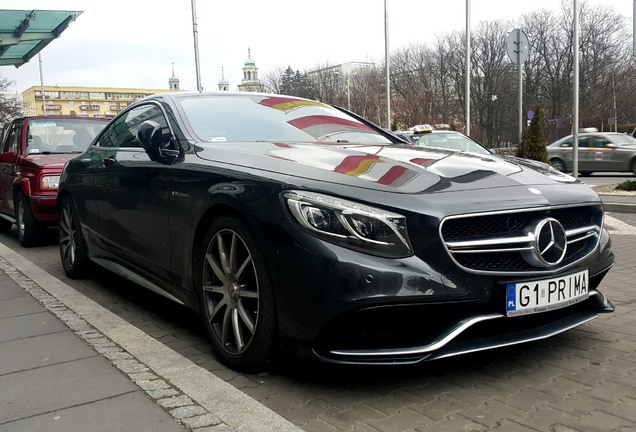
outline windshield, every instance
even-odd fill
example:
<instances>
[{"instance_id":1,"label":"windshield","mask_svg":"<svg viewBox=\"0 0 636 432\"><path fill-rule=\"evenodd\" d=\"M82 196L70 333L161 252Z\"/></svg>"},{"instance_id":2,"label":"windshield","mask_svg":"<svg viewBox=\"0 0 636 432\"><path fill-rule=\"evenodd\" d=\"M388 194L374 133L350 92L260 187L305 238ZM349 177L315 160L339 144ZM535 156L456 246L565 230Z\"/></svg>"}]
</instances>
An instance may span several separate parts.
<instances>
[{"instance_id":1,"label":"windshield","mask_svg":"<svg viewBox=\"0 0 636 432\"><path fill-rule=\"evenodd\" d=\"M419 135L413 135L412 137L415 145L420 146L442 148L482 154L488 154L491 152L475 141L460 133L433 132Z\"/></svg>"},{"instance_id":2,"label":"windshield","mask_svg":"<svg viewBox=\"0 0 636 432\"><path fill-rule=\"evenodd\" d=\"M390 140L371 127L344 113L327 105L314 101L285 97L261 95L240 95L212 96L206 97L196 97L181 99L181 106L193 131L202 142L238 142L245 141L337 143L390 144Z\"/></svg>"},{"instance_id":3,"label":"windshield","mask_svg":"<svg viewBox=\"0 0 636 432\"><path fill-rule=\"evenodd\" d=\"M85 150L99 132L103 129L107 122L103 119L87 120L74 118L62 119L57 118L55 119L34 119L29 122L27 132L27 154L44 153L78 153Z\"/></svg>"},{"instance_id":4,"label":"windshield","mask_svg":"<svg viewBox=\"0 0 636 432\"><path fill-rule=\"evenodd\" d=\"M616 140L617 144L622 145L632 145L636 144L636 138L630 135L626 134L619 134L616 138Z\"/></svg>"}]
</instances>

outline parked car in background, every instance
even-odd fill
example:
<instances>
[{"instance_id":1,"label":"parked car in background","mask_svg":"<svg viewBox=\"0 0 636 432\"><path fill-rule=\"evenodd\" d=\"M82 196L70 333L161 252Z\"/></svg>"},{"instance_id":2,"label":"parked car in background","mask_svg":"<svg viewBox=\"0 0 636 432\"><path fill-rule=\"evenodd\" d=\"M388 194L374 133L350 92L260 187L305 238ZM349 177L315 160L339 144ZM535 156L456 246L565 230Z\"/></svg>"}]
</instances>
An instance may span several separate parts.
<instances>
[{"instance_id":1,"label":"parked car in background","mask_svg":"<svg viewBox=\"0 0 636 432\"><path fill-rule=\"evenodd\" d=\"M636 174L636 138L628 134L608 132L591 132L578 134L578 170L581 175L588 175L594 172L631 172ZM556 169L563 172L571 172L573 168L573 137L571 135L558 140L547 147L550 163Z\"/></svg>"},{"instance_id":2,"label":"parked car in background","mask_svg":"<svg viewBox=\"0 0 636 432\"><path fill-rule=\"evenodd\" d=\"M484 154L491 154L490 150L471 138L460 132L445 130L434 130L428 133L418 134L414 134L412 138L414 145L425 147L431 147Z\"/></svg>"},{"instance_id":3,"label":"parked car in background","mask_svg":"<svg viewBox=\"0 0 636 432\"><path fill-rule=\"evenodd\" d=\"M316 101L287 96L242 92L153 94L126 108L102 131L84 153L66 163L58 194L60 259L68 277L81 277L94 262L199 313L218 358L234 368L253 371L265 367L279 349L331 363L389 365L413 363L545 338L578 326L614 308L602 293L601 283L614 261L609 234L603 227L603 206L597 194L585 184L546 165L520 159L506 160L493 154L405 144L394 135L356 115Z\"/></svg>"},{"instance_id":4,"label":"parked car in background","mask_svg":"<svg viewBox=\"0 0 636 432\"><path fill-rule=\"evenodd\" d=\"M444 129L437 130L427 124L414 126L404 131L392 132L406 143L423 147L431 147L461 151L467 151L476 153L487 154L493 153L491 151L476 141L464 134L460 132Z\"/></svg>"},{"instance_id":5,"label":"parked car in background","mask_svg":"<svg viewBox=\"0 0 636 432\"><path fill-rule=\"evenodd\" d=\"M105 125L108 120L103 118L64 117L59 116L35 116L18 118L4 125L0 147L0 232L8 232L15 223L22 246L30 246L36 244L44 234L48 226L57 222L56 202L57 189L62 168L66 161L87 148L90 142Z\"/></svg>"}]
</instances>

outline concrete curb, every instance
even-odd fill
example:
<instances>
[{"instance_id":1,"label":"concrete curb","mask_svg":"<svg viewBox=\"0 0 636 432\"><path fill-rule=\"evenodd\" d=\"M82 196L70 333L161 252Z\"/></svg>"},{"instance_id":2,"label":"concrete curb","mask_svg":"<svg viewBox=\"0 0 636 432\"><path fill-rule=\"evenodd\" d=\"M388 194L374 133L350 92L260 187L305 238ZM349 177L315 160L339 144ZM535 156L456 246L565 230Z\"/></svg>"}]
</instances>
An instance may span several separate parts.
<instances>
[{"instance_id":1,"label":"concrete curb","mask_svg":"<svg viewBox=\"0 0 636 432\"><path fill-rule=\"evenodd\" d=\"M631 213L636 213L636 204L622 203L603 202L604 208L606 212L610 212Z\"/></svg>"}]
</instances>

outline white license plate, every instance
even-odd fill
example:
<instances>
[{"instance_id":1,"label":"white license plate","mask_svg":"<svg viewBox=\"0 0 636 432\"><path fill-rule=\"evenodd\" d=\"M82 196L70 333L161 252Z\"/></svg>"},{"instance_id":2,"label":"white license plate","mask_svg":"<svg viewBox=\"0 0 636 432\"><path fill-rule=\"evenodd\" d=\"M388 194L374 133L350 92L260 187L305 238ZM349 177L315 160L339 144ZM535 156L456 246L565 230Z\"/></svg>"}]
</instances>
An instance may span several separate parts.
<instances>
[{"instance_id":1,"label":"white license plate","mask_svg":"<svg viewBox=\"0 0 636 432\"><path fill-rule=\"evenodd\" d=\"M530 282L513 283L507 284L507 316L523 315L548 311L565 307L584 300L589 297L588 285L588 269L580 272L560 277Z\"/></svg>"}]
</instances>

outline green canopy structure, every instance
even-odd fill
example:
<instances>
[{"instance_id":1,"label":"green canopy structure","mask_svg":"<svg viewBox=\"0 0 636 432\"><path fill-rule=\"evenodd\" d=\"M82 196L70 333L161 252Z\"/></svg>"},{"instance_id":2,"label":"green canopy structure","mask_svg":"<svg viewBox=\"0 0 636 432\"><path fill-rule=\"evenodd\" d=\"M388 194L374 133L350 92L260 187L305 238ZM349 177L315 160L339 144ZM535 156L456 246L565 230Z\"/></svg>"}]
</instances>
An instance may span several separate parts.
<instances>
[{"instance_id":1,"label":"green canopy structure","mask_svg":"<svg viewBox=\"0 0 636 432\"><path fill-rule=\"evenodd\" d=\"M66 29L70 23L80 15L82 11L33 10L0 10L0 65L13 65L17 68L26 63Z\"/></svg>"}]
</instances>

